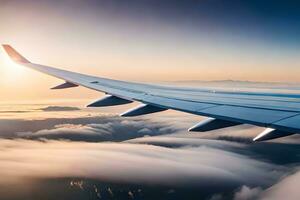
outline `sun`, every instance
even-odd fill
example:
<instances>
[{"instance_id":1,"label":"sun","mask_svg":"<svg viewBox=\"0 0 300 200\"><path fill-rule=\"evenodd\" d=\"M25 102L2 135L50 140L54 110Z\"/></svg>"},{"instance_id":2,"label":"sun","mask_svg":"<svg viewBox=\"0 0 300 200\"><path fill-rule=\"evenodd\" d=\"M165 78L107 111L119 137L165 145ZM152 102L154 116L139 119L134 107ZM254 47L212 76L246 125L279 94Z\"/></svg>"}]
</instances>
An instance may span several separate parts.
<instances>
[{"instance_id":1,"label":"sun","mask_svg":"<svg viewBox=\"0 0 300 200\"><path fill-rule=\"evenodd\" d=\"M25 68L13 62L4 51L2 47L1 49L0 60L0 64L1 82L4 83L12 83L16 81L16 80L20 80L25 74Z\"/></svg>"}]
</instances>

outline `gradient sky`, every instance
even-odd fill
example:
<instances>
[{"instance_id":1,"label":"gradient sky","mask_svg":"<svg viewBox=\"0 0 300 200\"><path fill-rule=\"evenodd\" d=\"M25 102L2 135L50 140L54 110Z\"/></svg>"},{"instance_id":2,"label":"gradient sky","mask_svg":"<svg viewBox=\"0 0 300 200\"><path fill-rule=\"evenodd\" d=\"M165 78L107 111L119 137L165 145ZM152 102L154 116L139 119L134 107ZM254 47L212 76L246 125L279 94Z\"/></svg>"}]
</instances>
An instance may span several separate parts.
<instances>
[{"instance_id":1,"label":"gradient sky","mask_svg":"<svg viewBox=\"0 0 300 200\"><path fill-rule=\"evenodd\" d=\"M59 67L73 71L126 80L141 81L212 80L226 79L260 81L283 81L300 82L300 1L246 0L203 0L199 1L193 0L182 1L168 0L139 0L127 1L121 0L99 1L66 0L60 1L8 0L0 0L0 23L1 43L8 43L12 45L33 62ZM1 100L39 99L44 98L72 98L96 96L95 93L84 90L70 90L62 92L52 92L47 89L61 81L12 65L1 55L0 68L1 77L0 84Z\"/></svg>"},{"instance_id":2,"label":"gradient sky","mask_svg":"<svg viewBox=\"0 0 300 200\"><path fill-rule=\"evenodd\" d=\"M245 125L202 133L187 133L188 128L201 121L204 117L173 111L169 111L136 118L122 118L117 115L138 104L104 108L88 108L84 106L103 94L80 87L56 91L48 90L62 81L14 64L0 50L0 177L0 198L13 200L28 199L147 199L230 199L238 200L261 199L283 200L288 196L289 200L299 200L300 173L299 169L300 147L299 134L263 143L252 143L252 139L265 128ZM0 43L9 43L32 62L84 73L131 81L152 82L192 80L239 80L271 82L300 82L300 1L250 0L131 0L0 0ZM289 89L299 92L299 86L286 84L282 89ZM278 89L280 84L272 85ZM259 86L255 83L247 85Z\"/></svg>"}]
</instances>

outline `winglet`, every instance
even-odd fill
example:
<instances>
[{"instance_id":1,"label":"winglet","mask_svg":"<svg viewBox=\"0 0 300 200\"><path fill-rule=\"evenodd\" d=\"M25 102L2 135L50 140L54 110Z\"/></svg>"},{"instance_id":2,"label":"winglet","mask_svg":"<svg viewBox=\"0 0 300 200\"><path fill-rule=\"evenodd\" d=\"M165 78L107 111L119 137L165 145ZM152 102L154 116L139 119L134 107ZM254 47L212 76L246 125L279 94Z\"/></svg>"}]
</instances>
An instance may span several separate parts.
<instances>
[{"instance_id":1,"label":"winglet","mask_svg":"<svg viewBox=\"0 0 300 200\"><path fill-rule=\"evenodd\" d=\"M5 51L8 55L14 62L21 63L30 63L30 61L29 61L20 54L13 48L9 45L2 45Z\"/></svg>"}]
</instances>

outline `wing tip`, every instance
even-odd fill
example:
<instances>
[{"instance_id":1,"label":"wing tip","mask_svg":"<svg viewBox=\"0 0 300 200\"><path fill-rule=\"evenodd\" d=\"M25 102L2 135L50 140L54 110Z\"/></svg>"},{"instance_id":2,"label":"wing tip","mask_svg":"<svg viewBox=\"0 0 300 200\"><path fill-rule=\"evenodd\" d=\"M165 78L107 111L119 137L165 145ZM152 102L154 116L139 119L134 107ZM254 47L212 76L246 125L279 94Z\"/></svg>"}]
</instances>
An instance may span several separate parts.
<instances>
[{"instance_id":1,"label":"wing tip","mask_svg":"<svg viewBox=\"0 0 300 200\"><path fill-rule=\"evenodd\" d=\"M30 61L28 60L15 50L11 45L7 44L2 44L2 46L5 51L8 55L14 62L21 63L30 63Z\"/></svg>"}]
</instances>

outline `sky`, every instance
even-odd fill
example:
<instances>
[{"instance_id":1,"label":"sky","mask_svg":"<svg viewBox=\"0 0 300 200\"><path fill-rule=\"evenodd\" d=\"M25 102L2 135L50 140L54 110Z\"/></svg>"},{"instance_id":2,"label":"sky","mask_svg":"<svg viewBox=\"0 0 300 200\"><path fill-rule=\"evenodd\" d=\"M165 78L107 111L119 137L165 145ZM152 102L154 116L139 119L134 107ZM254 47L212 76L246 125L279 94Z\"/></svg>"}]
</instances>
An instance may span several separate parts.
<instances>
[{"instance_id":1,"label":"sky","mask_svg":"<svg viewBox=\"0 0 300 200\"><path fill-rule=\"evenodd\" d=\"M1 43L11 44L27 58L33 62L58 67L69 70L111 78L142 82L180 81L185 80L241 80L270 82L299 82L300 16L298 1L285 1L233 0L229 1L219 0L189 0L185 1L155 0L151 1L145 0L122 1L118 0L104 1L90 0L86 1L76 0L51 1L43 0L37 1L31 0L0 0L0 23ZM66 92L51 92L47 89L60 82L56 79L12 65L1 51L0 68L1 78L0 83L1 101L50 99L57 98L82 98L97 97L95 93L82 89L76 94L73 89Z\"/></svg>"},{"instance_id":2,"label":"sky","mask_svg":"<svg viewBox=\"0 0 300 200\"><path fill-rule=\"evenodd\" d=\"M255 143L251 140L265 129L260 127L244 125L202 133L190 133L187 129L205 118L200 116L173 111L168 111L139 117L123 118L119 114L137 105L137 102L127 105L104 108L89 108L85 106L103 94L80 87L56 91L48 89L63 82L62 81L14 64L0 50L0 177L0 199L16 200L31 199L56 199L92 200L131 199L144 200L151 199L177 200L181 199L226 200L283 200L287 193L289 200L300 200L299 184L300 180L299 162L300 142L298 134L265 142ZM251 0L188 0L182 1L172 0L97 0L0 0L0 43L10 44L32 62L103 77L142 82L192 85L196 87L206 86L241 87L245 89L287 91L299 93L300 51L300 5L299 1Z\"/></svg>"}]
</instances>

